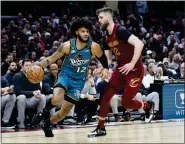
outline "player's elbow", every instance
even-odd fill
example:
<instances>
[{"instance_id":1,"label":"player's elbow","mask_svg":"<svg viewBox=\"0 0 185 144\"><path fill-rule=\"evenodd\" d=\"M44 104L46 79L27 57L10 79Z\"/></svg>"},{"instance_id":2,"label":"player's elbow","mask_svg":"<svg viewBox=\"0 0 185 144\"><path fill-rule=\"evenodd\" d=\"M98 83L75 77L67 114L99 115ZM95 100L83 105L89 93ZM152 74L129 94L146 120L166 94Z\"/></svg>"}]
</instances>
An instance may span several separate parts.
<instances>
[{"instance_id":1,"label":"player's elbow","mask_svg":"<svg viewBox=\"0 0 185 144\"><path fill-rule=\"evenodd\" d=\"M131 35L128 40L128 42L134 46L135 47L143 49L144 45L144 43L137 37L135 35Z\"/></svg>"},{"instance_id":2,"label":"player's elbow","mask_svg":"<svg viewBox=\"0 0 185 144\"><path fill-rule=\"evenodd\" d=\"M144 46L144 44L141 40L140 42L141 47L143 50Z\"/></svg>"},{"instance_id":3,"label":"player's elbow","mask_svg":"<svg viewBox=\"0 0 185 144\"><path fill-rule=\"evenodd\" d=\"M144 47L144 43L140 40L137 38L135 45L135 47L139 47L141 49L145 48Z\"/></svg>"}]
</instances>

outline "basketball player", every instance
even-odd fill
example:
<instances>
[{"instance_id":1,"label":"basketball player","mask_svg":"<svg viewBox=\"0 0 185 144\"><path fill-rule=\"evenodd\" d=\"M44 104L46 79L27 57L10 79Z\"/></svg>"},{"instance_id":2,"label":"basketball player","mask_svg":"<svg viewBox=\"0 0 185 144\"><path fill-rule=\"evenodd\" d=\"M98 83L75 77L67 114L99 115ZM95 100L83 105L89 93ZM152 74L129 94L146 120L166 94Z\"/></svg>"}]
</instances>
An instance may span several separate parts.
<instances>
[{"instance_id":1,"label":"basketball player","mask_svg":"<svg viewBox=\"0 0 185 144\"><path fill-rule=\"evenodd\" d=\"M153 108L153 103L151 102L147 103L143 103L133 99L138 91L141 85L144 73L144 70L142 62L140 57L144 44L134 35L129 32L122 26L114 23L113 20L112 11L110 8L106 7L101 9L97 10L98 18L102 29L107 31L106 39L106 43L111 50L115 53L117 61L117 66L114 71L110 80L107 87L102 100L99 113L99 122L97 128L93 131L88 134L88 137L97 136L102 136L106 135L106 132L104 124L105 117L107 116L109 109L110 102L111 98L125 86L124 91L122 95L122 106L126 109L139 109L141 108L145 109L147 114L146 116L148 119L150 115L149 111ZM151 116L149 121L151 121Z\"/></svg>"},{"instance_id":2,"label":"basketball player","mask_svg":"<svg viewBox=\"0 0 185 144\"><path fill-rule=\"evenodd\" d=\"M81 18L79 18L72 23L71 27L71 31L75 37L69 41L66 42L60 45L56 52L49 57L41 61L38 65L43 68L53 63L58 59L65 56L64 62L62 68L57 81L54 87L53 93L53 97L49 101L46 106L44 110L35 116L32 121L32 125L36 125L40 123L42 119L46 117L48 111L55 107L63 100L65 95L65 101L62 106L60 110L53 116L49 119L45 120L43 127L42 127L46 137L53 137L52 128L51 130L52 124L60 121L65 118L65 116L69 113L72 108L79 100L80 95L85 83L87 74L88 67L91 57L92 56L96 56L101 63L104 68L102 73L103 77L106 77L108 73L108 64L107 59L105 55L98 44L94 42L89 38L89 34L92 29L92 23L88 20Z\"/></svg>"}]
</instances>

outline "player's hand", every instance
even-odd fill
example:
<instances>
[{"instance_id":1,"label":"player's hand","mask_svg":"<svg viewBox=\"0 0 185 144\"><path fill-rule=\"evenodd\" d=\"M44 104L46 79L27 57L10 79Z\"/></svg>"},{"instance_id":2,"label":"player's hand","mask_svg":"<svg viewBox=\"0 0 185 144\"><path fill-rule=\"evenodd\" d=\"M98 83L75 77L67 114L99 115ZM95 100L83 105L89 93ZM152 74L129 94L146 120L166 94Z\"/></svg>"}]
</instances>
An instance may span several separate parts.
<instances>
[{"instance_id":1,"label":"player's hand","mask_svg":"<svg viewBox=\"0 0 185 144\"><path fill-rule=\"evenodd\" d=\"M124 66L120 67L119 68L119 72L122 72L120 73L127 75L132 69L133 71L134 65L135 64L129 63L125 64Z\"/></svg>"},{"instance_id":2,"label":"player's hand","mask_svg":"<svg viewBox=\"0 0 185 144\"><path fill-rule=\"evenodd\" d=\"M105 68L104 68L102 72L102 78L103 80L108 78L108 76L109 70Z\"/></svg>"}]
</instances>

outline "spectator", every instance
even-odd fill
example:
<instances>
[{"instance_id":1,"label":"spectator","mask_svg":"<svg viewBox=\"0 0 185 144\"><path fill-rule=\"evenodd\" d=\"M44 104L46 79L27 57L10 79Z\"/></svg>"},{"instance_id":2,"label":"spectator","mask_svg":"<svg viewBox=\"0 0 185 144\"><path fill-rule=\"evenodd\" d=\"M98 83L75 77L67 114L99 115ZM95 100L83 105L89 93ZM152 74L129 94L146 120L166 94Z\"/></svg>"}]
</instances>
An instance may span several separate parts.
<instances>
[{"instance_id":1,"label":"spectator","mask_svg":"<svg viewBox=\"0 0 185 144\"><path fill-rule=\"evenodd\" d=\"M93 114L94 116L97 110L97 106L98 106L96 102L96 96L95 98L96 92L93 76L92 78L92 76L90 71L89 71L86 82L82 91L81 94L80 100L80 104L76 105L77 109L78 121L79 122L81 121L78 119L83 119L82 124L86 124L90 122L94 122L92 118ZM87 112L87 117L85 120L85 116Z\"/></svg>"},{"instance_id":2,"label":"spectator","mask_svg":"<svg viewBox=\"0 0 185 144\"><path fill-rule=\"evenodd\" d=\"M62 59L58 59L56 62L57 65L59 69L59 73L60 72L63 64L63 60Z\"/></svg>"},{"instance_id":3,"label":"spectator","mask_svg":"<svg viewBox=\"0 0 185 144\"><path fill-rule=\"evenodd\" d=\"M173 61L170 63L169 67L177 71L179 68L179 64L181 60L181 56L179 54L175 54L173 57Z\"/></svg>"},{"instance_id":4,"label":"spectator","mask_svg":"<svg viewBox=\"0 0 185 144\"><path fill-rule=\"evenodd\" d=\"M155 80L164 80L163 77L163 72L164 68L159 66L159 68L158 66L156 72L155 76ZM168 77L167 79L168 79L172 77ZM162 64L162 66L163 66L163 65Z\"/></svg>"},{"instance_id":5,"label":"spectator","mask_svg":"<svg viewBox=\"0 0 185 144\"><path fill-rule=\"evenodd\" d=\"M163 52L162 56L163 58L168 57L168 48L165 46L163 46Z\"/></svg>"},{"instance_id":6,"label":"spectator","mask_svg":"<svg viewBox=\"0 0 185 144\"><path fill-rule=\"evenodd\" d=\"M179 79L184 79L185 77L185 63L183 63L185 62L181 63L180 68L180 72L178 73L176 78Z\"/></svg>"},{"instance_id":7,"label":"spectator","mask_svg":"<svg viewBox=\"0 0 185 144\"><path fill-rule=\"evenodd\" d=\"M170 64L173 60L174 54L171 50L168 54L168 60Z\"/></svg>"},{"instance_id":8,"label":"spectator","mask_svg":"<svg viewBox=\"0 0 185 144\"><path fill-rule=\"evenodd\" d=\"M17 71L17 64L15 62L11 62L7 72L4 76L8 81L9 85L10 85L14 84L12 83L13 79L13 77Z\"/></svg>"},{"instance_id":9,"label":"spectator","mask_svg":"<svg viewBox=\"0 0 185 144\"><path fill-rule=\"evenodd\" d=\"M16 23L21 26L25 23L23 23L23 18L24 18L22 14L23 13L18 13L17 22Z\"/></svg>"},{"instance_id":10,"label":"spectator","mask_svg":"<svg viewBox=\"0 0 185 144\"><path fill-rule=\"evenodd\" d=\"M55 13L52 13L50 17L47 22L49 22L47 23L51 22L53 28L57 28L55 27L59 24L59 20L56 16Z\"/></svg>"},{"instance_id":11,"label":"spectator","mask_svg":"<svg viewBox=\"0 0 185 144\"><path fill-rule=\"evenodd\" d=\"M164 58L163 62L164 68L165 70L163 71L163 74L164 76L173 77L173 75L176 75L177 74L176 71L174 69L169 69L169 63L168 61L167 58ZM168 71L171 71L171 72ZM171 73L172 72L172 73Z\"/></svg>"},{"instance_id":12,"label":"spectator","mask_svg":"<svg viewBox=\"0 0 185 144\"><path fill-rule=\"evenodd\" d=\"M151 93L150 93L146 95L142 95L141 93L137 93L135 99L139 101L144 102L150 101L154 102L154 118L158 112L159 114L159 93L157 92L153 92ZM141 120L145 120L145 117L143 117L145 112L144 111L143 109L139 109L139 113L141 114Z\"/></svg>"},{"instance_id":13,"label":"spectator","mask_svg":"<svg viewBox=\"0 0 185 144\"><path fill-rule=\"evenodd\" d=\"M176 41L179 45L180 42L176 35L175 36L174 31L170 31L170 34L167 38L167 45L170 49L170 52L172 47L173 47L174 43L176 43Z\"/></svg>"},{"instance_id":14,"label":"spectator","mask_svg":"<svg viewBox=\"0 0 185 144\"><path fill-rule=\"evenodd\" d=\"M153 67L154 69L154 64L152 63L151 62L148 66L147 70L148 72L144 77L142 82L145 89L149 89L151 83L154 83L154 72Z\"/></svg>"},{"instance_id":15,"label":"spectator","mask_svg":"<svg viewBox=\"0 0 185 144\"><path fill-rule=\"evenodd\" d=\"M25 24L23 31L23 32L26 36L27 33L31 33L30 34L32 33L30 28L30 24Z\"/></svg>"},{"instance_id":16,"label":"spectator","mask_svg":"<svg viewBox=\"0 0 185 144\"><path fill-rule=\"evenodd\" d=\"M43 94L47 95L46 96L46 103L53 95L53 90L54 84L57 79L58 70L58 66L55 64L51 64L49 68L49 74L46 74L44 77L44 81L43 79L42 86ZM55 108L54 108L50 110L50 116L53 116L55 113Z\"/></svg>"},{"instance_id":17,"label":"spectator","mask_svg":"<svg viewBox=\"0 0 185 144\"><path fill-rule=\"evenodd\" d=\"M33 51L31 54L31 61L35 61L34 62L37 60L37 56L36 52Z\"/></svg>"},{"instance_id":18,"label":"spectator","mask_svg":"<svg viewBox=\"0 0 185 144\"><path fill-rule=\"evenodd\" d=\"M48 32L46 32L44 36L44 42L46 47L44 48L47 50L48 50L52 47L51 34Z\"/></svg>"},{"instance_id":19,"label":"spectator","mask_svg":"<svg viewBox=\"0 0 185 144\"><path fill-rule=\"evenodd\" d=\"M53 44L52 49L50 49L49 53L50 51L50 55L51 55L56 51L59 46L59 42L58 41L54 41Z\"/></svg>"},{"instance_id":20,"label":"spectator","mask_svg":"<svg viewBox=\"0 0 185 144\"><path fill-rule=\"evenodd\" d=\"M17 96L17 104L18 116L17 120L19 124L18 127L21 128L25 128L25 123L24 125L25 117L25 109L28 108L34 109L37 108L37 112L39 112L44 108L46 103L46 99L45 95L41 94L41 88L39 83L37 84L31 83L26 77L26 72L31 66L31 60L23 60L22 65L22 72L20 72L14 75L13 80L13 84L15 88L16 89L14 89Z\"/></svg>"},{"instance_id":21,"label":"spectator","mask_svg":"<svg viewBox=\"0 0 185 144\"><path fill-rule=\"evenodd\" d=\"M1 126L7 128L13 128L13 126L9 124L9 121L14 107L16 100L16 95L14 93L13 87L10 87L8 82L5 77L2 77L1 75L1 110L5 109L4 110L4 114L2 116L2 121Z\"/></svg>"},{"instance_id":22,"label":"spectator","mask_svg":"<svg viewBox=\"0 0 185 144\"><path fill-rule=\"evenodd\" d=\"M1 75L4 75L8 70L8 68L11 62L13 62L13 56L11 55L7 55L7 57L5 61L5 62L2 63L1 68Z\"/></svg>"},{"instance_id":23,"label":"spectator","mask_svg":"<svg viewBox=\"0 0 185 144\"><path fill-rule=\"evenodd\" d=\"M42 44L39 42L38 41L36 48L35 49L36 55L36 59L39 59L43 54L42 48ZM33 52L32 51L32 53L33 53Z\"/></svg>"},{"instance_id":24,"label":"spectator","mask_svg":"<svg viewBox=\"0 0 185 144\"><path fill-rule=\"evenodd\" d=\"M47 50L45 50L43 54L44 57L49 57L49 51Z\"/></svg>"},{"instance_id":25,"label":"spectator","mask_svg":"<svg viewBox=\"0 0 185 144\"><path fill-rule=\"evenodd\" d=\"M11 54L12 54L13 58L13 61L16 63L18 63L19 59L18 60L16 50L17 49L13 50Z\"/></svg>"}]
</instances>

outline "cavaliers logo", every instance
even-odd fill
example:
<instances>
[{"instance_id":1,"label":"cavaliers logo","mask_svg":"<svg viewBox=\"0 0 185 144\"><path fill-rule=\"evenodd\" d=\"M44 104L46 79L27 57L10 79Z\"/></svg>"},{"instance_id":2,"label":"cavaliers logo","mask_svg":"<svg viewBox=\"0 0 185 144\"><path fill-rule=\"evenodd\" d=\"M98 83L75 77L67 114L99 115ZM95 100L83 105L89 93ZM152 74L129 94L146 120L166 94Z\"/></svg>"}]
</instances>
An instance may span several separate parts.
<instances>
[{"instance_id":1,"label":"cavaliers logo","mask_svg":"<svg viewBox=\"0 0 185 144\"><path fill-rule=\"evenodd\" d=\"M140 78L135 78L131 79L130 84L129 82L130 87L137 87L140 81Z\"/></svg>"}]
</instances>

